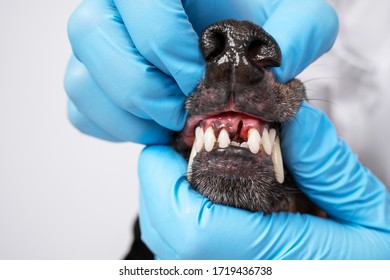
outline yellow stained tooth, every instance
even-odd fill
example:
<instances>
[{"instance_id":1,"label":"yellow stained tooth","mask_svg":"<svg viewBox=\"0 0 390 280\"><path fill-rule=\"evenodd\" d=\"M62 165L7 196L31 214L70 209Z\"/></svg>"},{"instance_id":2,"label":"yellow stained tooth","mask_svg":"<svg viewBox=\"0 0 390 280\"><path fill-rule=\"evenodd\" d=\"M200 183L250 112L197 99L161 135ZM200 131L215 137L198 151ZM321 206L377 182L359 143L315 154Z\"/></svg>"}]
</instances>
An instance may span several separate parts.
<instances>
[{"instance_id":1,"label":"yellow stained tooth","mask_svg":"<svg viewBox=\"0 0 390 280\"><path fill-rule=\"evenodd\" d=\"M266 126L263 130L262 140L262 144L265 152L269 155L270 155L272 151L272 147L270 141L269 135L267 127Z\"/></svg>"},{"instance_id":2,"label":"yellow stained tooth","mask_svg":"<svg viewBox=\"0 0 390 280\"><path fill-rule=\"evenodd\" d=\"M219 147L222 148L227 148L229 146L230 142L229 134L228 133L226 129L222 129L218 137Z\"/></svg>"},{"instance_id":3,"label":"yellow stained tooth","mask_svg":"<svg viewBox=\"0 0 390 280\"><path fill-rule=\"evenodd\" d=\"M205 151L210 152L213 148L216 141L216 139L213 128L210 125L206 130L204 136Z\"/></svg>"},{"instance_id":4,"label":"yellow stained tooth","mask_svg":"<svg viewBox=\"0 0 390 280\"><path fill-rule=\"evenodd\" d=\"M201 127L197 127L195 131L195 137L194 146L196 150L196 152L200 152L203 147L204 141L204 136L203 129Z\"/></svg>"},{"instance_id":5,"label":"yellow stained tooth","mask_svg":"<svg viewBox=\"0 0 390 280\"><path fill-rule=\"evenodd\" d=\"M253 128L251 128L248 132L248 139L247 143L250 151L254 154L257 154L260 149L261 139L260 133L259 133L257 129Z\"/></svg>"},{"instance_id":6,"label":"yellow stained tooth","mask_svg":"<svg viewBox=\"0 0 390 280\"><path fill-rule=\"evenodd\" d=\"M272 151L272 159L274 167L275 176L276 180L280 183L283 183L284 181L284 173L283 160L280 145L280 141L279 137L276 137L275 140Z\"/></svg>"}]
</instances>

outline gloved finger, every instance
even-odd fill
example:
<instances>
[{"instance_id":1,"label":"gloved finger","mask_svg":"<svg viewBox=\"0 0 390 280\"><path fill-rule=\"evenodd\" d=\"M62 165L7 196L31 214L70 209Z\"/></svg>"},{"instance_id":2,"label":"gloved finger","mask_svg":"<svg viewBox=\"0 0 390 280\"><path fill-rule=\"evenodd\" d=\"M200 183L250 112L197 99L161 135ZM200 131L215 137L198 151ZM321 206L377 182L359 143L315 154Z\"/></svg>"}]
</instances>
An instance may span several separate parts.
<instances>
[{"instance_id":1,"label":"gloved finger","mask_svg":"<svg viewBox=\"0 0 390 280\"><path fill-rule=\"evenodd\" d=\"M268 1L264 3L260 0L246 0L242 1L230 0L183 0L183 6L195 31L199 35L210 25L221 20L231 19L242 20L249 20L261 26L263 25L267 18L266 11L270 4Z\"/></svg>"},{"instance_id":2,"label":"gloved finger","mask_svg":"<svg viewBox=\"0 0 390 280\"><path fill-rule=\"evenodd\" d=\"M139 220L141 231L141 239L147 246L150 251L155 252L163 252L164 259L180 259L180 257L176 254L175 249L170 247L170 245L166 242L161 242L162 237L159 229L154 227L154 225L150 222L148 210L146 206L145 199L141 191L140 196ZM156 259L156 254L155 257Z\"/></svg>"},{"instance_id":3,"label":"gloved finger","mask_svg":"<svg viewBox=\"0 0 390 280\"><path fill-rule=\"evenodd\" d=\"M272 1L262 0L261 4L266 12L268 19L263 26L265 30L273 36L279 45L282 53L282 63L280 67L272 69L280 82L287 82L296 76L321 55L330 49L336 38L338 30L338 22L336 13L326 1L299 0L295 1Z\"/></svg>"},{"instance_id":4,"label":"gloved finger","mask_svg":"<svg viewBox=\"0 0 390 280\"><path fill-rule=\"evenodd\" d=\"M94 123L91 121L81 113L78 110L74 104L69 100L68 103L67 110L68 114L68 118L72 125L76 128L81 132L88 135L109 141L114 142L121 142L121 140L109 134L103 130Z\"/></svg>"},{"instance_id":5,"label":"gloved finger","mask_svg":"<svg viewBox=\"0 0 390 280\"><path fill-rule=\"evenodd\" d=\"M64 83L67 94L77 108L76 109L102 130L113 137L122 141L129 141L143 144L158 143L169 143L171 136L171 132L151 120L146 120L135 116L117 106L105 95L89 74L88 69L74 57L71 57L66 71ZM78 127L82 131L87 131L86 129L79 127L87 122L81 122Z\"/></svg>"},{"instance_id":6,"label":"gloved finger","mask_svg":"<svg viewBox=\"0 0 390 280\"><path fill-rule=\"evenodd\" d=\"M292 175L301 188L315 203L321 207L331 216L342 220L370 227L390 230L390 195L386 187L359 162L357 156L352 152L344 141L338 138L334 127L325 114L306 103L304 103L299 110L295 118L284 125L282 131L282 150L285 164Z\"/></svg>"},{"instance_id":7,"label":"gloved finger","mask_svg":"<svg viewBox=\"0 0 390 280\"><path fill-rule=\"evenodd\" d=\"M173 79L160 71L143 58L135 47L121 18L112 1L106 0L85 0L72 15L68 24L68 32L73 51L78 60L84 64L90 74L102 90L116 105L138 117L146 119L151 119L168 129L181 130L185 121L185 112L183 105L185 97Z\"/></svg>"},{"instance_id":8,"label":"gloved finger","mask_svg":"<svg viewBox=\"0 0 390 280\"><path fill-rule=\"evenodd\" d=\"M383 232L365 228L358 225L340 223L329 219L324 219L308 215L289 213L274 213L266 215L262 213L254 213L231 207L213 204L208 200L190 188L189 184L185 179L186 162L183 158L169 147L161 146L153 146L145 149L141 154L139 164L139 174L141 186L141 202L140 215L142 238L155 254L164 259L173 259L177 258L188 259L311 259L388 258L390 250L390 232Z\"/></svg>"},{"instance_id":9,"label":"gloved finger","mask_svg":"<svg viewBox=\"0 0 390 280\"><path fill-rule=\"evenodd\" d=\"M113 0L117 7L135 44L141 55L166 74L173 77L178 84L181 90L187 95L193 91L203 75L203 67L204 63L198 47L198 37L196 33L193 29L183 8L181 0L175 0L167 1L163 0L153 1L135 0L131 1L117 0Z\"/></svg>"}]
</instances>

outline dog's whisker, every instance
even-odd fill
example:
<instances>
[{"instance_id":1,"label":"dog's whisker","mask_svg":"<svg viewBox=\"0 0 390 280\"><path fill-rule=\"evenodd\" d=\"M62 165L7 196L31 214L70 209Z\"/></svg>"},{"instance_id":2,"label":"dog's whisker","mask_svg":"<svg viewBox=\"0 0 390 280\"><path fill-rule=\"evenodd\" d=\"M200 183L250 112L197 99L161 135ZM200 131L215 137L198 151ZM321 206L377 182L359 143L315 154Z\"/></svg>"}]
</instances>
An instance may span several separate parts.
<instances>
[{"instance_id":1,"label":"dog's whisker","mask_svg":"<svg viewBox=\"0 0 390 280\"><path fill-rule=\"evenodd\" d=\"M336 103L330 100L325 99L321 98L308 98L305 100L310 101L318 101L326 103L333 105L337 107L338 107L340 106Z\"/></svg>"}]
</instances>

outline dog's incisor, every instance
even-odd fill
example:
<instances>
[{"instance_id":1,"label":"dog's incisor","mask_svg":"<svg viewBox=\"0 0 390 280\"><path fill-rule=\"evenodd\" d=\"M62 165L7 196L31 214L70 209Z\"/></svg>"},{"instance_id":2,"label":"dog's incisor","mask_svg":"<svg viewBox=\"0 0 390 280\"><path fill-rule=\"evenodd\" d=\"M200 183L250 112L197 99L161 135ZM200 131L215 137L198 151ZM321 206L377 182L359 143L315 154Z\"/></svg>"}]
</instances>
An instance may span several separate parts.
<instances>
[{"instance_id":1,"label":"dog's incisor","mask_svg":"<svg viewBox=\"0 0 390 280\"><path fill-rule=\"evenodd\" d=\"M320 210L298 189L284 168L280 145L280 124L293 118L305 96L304 86L299 80L294 79L285 84L278 83L269 69L271 67L278 67L281 63L281 52L275 40L260 27L248 21L225 20L212 25L205 30L200 39L200 47L206 63L205 74L194 93L187 98L186 105L188 116L185 128L175 136L173 147L188 160L187 177L192 187L214 203L228 205L253 211L262 211L268 213L278 211L302 212L322 215Z\"/></svg>"}]
</instances>

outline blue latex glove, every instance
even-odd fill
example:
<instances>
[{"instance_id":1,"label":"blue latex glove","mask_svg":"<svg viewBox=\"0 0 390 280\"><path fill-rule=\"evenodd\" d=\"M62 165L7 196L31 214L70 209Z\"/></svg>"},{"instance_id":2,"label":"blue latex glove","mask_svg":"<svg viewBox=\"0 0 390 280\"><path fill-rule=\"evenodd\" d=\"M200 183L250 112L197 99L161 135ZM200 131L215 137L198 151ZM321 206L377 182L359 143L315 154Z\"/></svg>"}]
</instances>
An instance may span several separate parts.
<instances>
[{"instance_id":1,"label":"blue latex glove","mask_svg":"<svg viewBox=\"0 0 390 280\"><path fill-rule=\"evenodd\" d=\"M328 50L334 42L337 31L337 20L334 12L324 0L281 0L277 1L261 0L242 1L232 0L169 0L146 1L142 0L84 0L69 19L68 32L74 56L70 59L65 78L65 87L69 97L69 118L78 129L87 134L113 141L130 141L147 144L166 143L170 140L170 130L181 130L185 122L186 115L183 106L185 96L191 93L203 74L204 63L198 47L198 36L205 27L219 20L231 18L250 20L264 27L279 43L283 57L282 66L275 71L277 78L284 83L294 77L319 56Z\"/></svg>"},{"instance_id":2,"label":"blue latex glove","mask_svg":"<svg viewBox=\"0 0 390 280\"><path fill-rule=\"evenodd\" d=\"M338 138L332 125L325 114L305 103L294 119L283 126L281 139L285 165L301 188L313 201L328 213L329 219L324 219L305 214L283 213L273 213L269 215L254 213L226 206L213 204L207 199L191 189L185 178L186 166L185 160L168 146L152 146L145 149L140 156L139 171L141 187L141 202L140 215L142 238L155 254L164 259L390 259L390 195L385 186L362 165L344 142Z\"/></svg>"}]
</instances>

